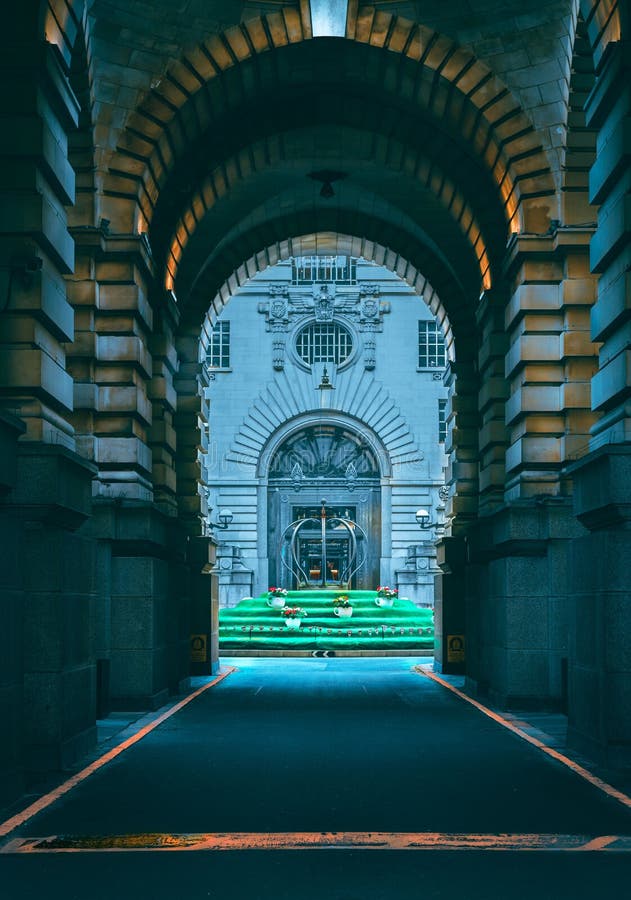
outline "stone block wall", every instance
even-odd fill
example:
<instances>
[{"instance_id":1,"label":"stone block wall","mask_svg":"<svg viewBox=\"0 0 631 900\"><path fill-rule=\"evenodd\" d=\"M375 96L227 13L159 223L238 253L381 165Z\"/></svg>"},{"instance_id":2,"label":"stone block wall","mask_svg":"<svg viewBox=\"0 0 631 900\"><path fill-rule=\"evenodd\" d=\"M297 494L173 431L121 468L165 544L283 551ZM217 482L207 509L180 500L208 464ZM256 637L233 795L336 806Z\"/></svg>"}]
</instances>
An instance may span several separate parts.
<instances>
[{"instance_id":1,"label":"stone block wall","mask_svg":"<svg viewBox=\"0 0 631 900\"><path fill-rule=\"evenodd\" d=\"M502 706L547 706L564 709L567 702L568 629L571 612L570 563L572 542L584 532L575 520L570 501L562 499L542 498L538 501L507 505L482 521L474 534L469 536L469 569L467 593L468 640L471 650L468 660L467 679L471 690L490 697Z\"/></svg>"}]
</instances>

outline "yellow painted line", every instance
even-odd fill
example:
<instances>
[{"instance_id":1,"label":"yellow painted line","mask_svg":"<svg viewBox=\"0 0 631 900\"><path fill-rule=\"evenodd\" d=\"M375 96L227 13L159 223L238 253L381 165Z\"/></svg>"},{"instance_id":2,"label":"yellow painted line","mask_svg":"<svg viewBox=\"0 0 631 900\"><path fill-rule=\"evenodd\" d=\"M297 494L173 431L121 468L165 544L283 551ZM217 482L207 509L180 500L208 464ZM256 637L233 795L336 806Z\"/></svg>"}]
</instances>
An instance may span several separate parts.
<instances>
[{"instance_id":1,"label":"yellow painted line","mask_svg":"<svg viewBox=\"0 0 631 900\"><path fill-rule=\"evenodd\" d=\"M420 666L414 666L414 671L436 682L449 690L460 698L473 706L485 715L568 768L576 774L608 796L617 801L631 810L631 797L599 778L575 761L556 750L548 746L540 740L521 729L500 714L490 709L466 694L444 679Z\"/></svg>"},{"instance_id":2,"label":"yellow painted line","mask_svg":"<svg viewBox=\"0 0 631 900\"><path fill-rule=\"evenodd\" d=\"M129 738L119 744L64 782L38 799L19 813L0 824L0 837L5 836L26 822L35 815L45 809L116 757L142 739L161 724L210 688L216 685L237 669L233 667L227 667L220 674L177 703Z\"/></svg>"},{"instance_id":3,"label":"yellow painted line","mask_svg":"<svg viewBox=\"0 0 631 900\"><path fill-rule=\"evenodd\" d=\"M226 833L172 834L162 833L84 837L61 836L15 839L4 846L0 852L5 854L28 853L50 853L160 851L235 851L262 850L275 851L298 850L422 850L545 851L565 852L598 851L631 853L631 836L606 836L596 837L577 835L540 834L466 834L423 832L419 833L378 832L248 833Z\"/></svg>"}]
</instances>

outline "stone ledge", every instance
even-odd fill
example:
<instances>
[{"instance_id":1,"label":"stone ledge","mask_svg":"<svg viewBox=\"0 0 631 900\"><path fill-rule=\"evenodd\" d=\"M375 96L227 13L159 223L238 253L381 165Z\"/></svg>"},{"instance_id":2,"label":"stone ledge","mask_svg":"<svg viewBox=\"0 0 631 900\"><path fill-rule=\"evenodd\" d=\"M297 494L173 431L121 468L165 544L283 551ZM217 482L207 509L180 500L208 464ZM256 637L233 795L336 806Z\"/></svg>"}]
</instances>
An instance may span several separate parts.
<instances>
[{"instance_id":1,"label":"stone ledge","mask_svg":"<svg viewBox=\"0 0 631 900\"><path fill-rule=\"evenodd\" d=\"M569 467L567 472L573 478L574 492L574 512L579 521L591 531L621 526L620 524L631 521L631 443L606 445L598 448Z\"/></svg>"},{"instance_id":2,"label":"stone ledge","mask_svg":"<svg viewBox=\"0 0 631 900\"><path fill-rule=\"evenodd\" d=\"M17 475L17 446L19 437L26 432L26 426L21 419L9 412L0 409L0 494L9 490L15 482Z\"/></svg>"},{"instance_id":3,"label":"stone ledge","mask_svg":"<svg viewBox=\"0 0 631 900\"><path fill-rule=\"evenodd\" d=\"M19 515L24 519L41 521L72 530L77 528L92 514L91 482L97 471L95 466L74 452L60 445L23 442L16 446L17 475L15 483L5 500L6 504L19 511Z\"/></svg>"}]
</instances>

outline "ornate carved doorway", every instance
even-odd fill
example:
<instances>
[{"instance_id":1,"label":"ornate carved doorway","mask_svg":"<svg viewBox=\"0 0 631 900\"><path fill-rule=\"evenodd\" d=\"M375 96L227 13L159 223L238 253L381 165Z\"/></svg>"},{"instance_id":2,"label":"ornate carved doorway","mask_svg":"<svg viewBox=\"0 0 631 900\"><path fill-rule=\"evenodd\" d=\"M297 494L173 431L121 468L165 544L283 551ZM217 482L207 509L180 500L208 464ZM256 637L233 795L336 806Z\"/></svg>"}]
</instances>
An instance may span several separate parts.
<instances>
[{"instance_id":1,"label":"ornate carved doorway","mask_svg":"<svg viewBox=\"0 0 631 900\"><path fill-rule=\"evenodd\" d=\"M296 587L289 571L279 563L279 550L283 533L293 521L319 514L322 498L326 498L329 511L357 523L366 534L365 560L352 578L352 588L368 589L378 584L382 541L381 493L379 463L374 449L363 435L341 425L324 423L308 427L288 437L276 451L271 459L268 484L268 535L270 583L292 589ZM322 581L322 572L316 572L318 566L308 561L320 559L317 534L309 535L306 530L299 546L308 572L313 572L313 579ZM343 568L348 551L345 541L346 535L340 534L339 542L331 544L328 562L340 572Z\"/></svg>"}]
</instances>

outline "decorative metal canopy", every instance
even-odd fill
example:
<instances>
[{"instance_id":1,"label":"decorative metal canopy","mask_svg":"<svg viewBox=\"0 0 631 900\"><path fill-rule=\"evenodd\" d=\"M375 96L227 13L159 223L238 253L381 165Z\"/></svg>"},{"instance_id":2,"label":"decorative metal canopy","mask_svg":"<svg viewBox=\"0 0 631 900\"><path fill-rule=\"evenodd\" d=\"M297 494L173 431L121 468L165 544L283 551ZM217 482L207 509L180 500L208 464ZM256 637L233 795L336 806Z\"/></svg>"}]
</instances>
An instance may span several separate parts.
<instances>
[{"instance_id":1,"label":"decorative metal canopy","mask_svg":"<svg viewBox=\"0 0 631 900\"><path fill-rule=\"evenodd\" d=\"M298 587L313 587L312 573L305 569L304 561L300 557L300 535L316 528L319 530L320 551L319 568L319 588L333 586L349 590L352 576L359 570L366 559L367 539L366 532L354 521L343 516L327 515L326 500L322 499L319 517L312 516L299 519L293 522L284 530L280 540L279 553L281 564L293 574ZM348 541L348 552L342 569L338 569L335 577L329 564L328 547L333 539L338 540L341 532Z\"/></svg>"}]
</instances>

